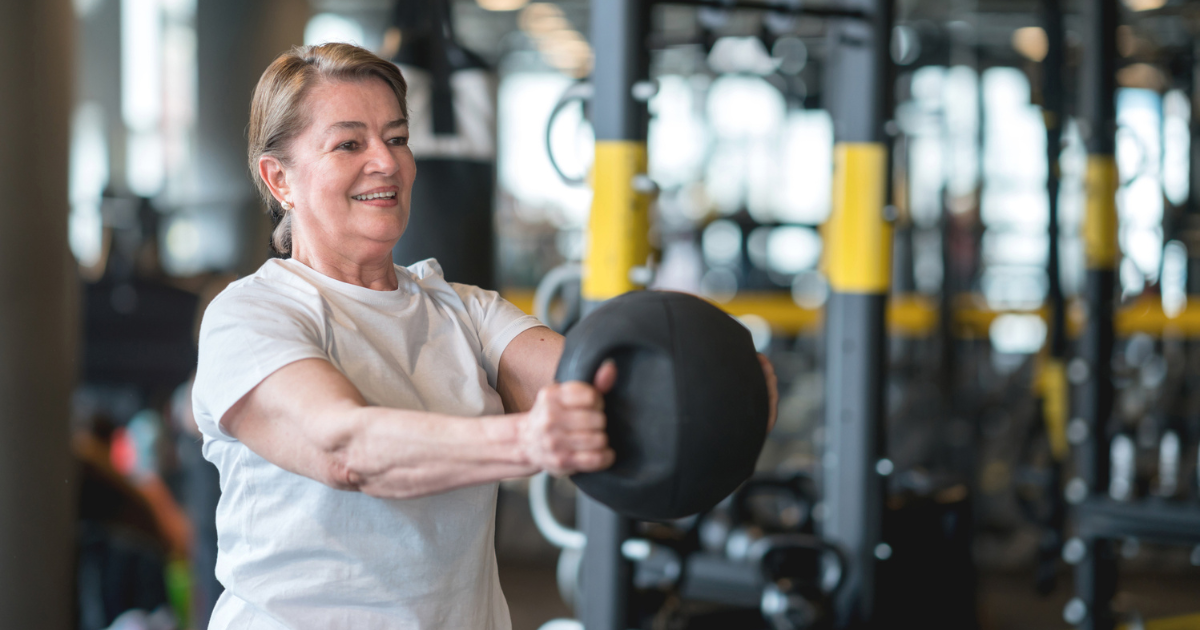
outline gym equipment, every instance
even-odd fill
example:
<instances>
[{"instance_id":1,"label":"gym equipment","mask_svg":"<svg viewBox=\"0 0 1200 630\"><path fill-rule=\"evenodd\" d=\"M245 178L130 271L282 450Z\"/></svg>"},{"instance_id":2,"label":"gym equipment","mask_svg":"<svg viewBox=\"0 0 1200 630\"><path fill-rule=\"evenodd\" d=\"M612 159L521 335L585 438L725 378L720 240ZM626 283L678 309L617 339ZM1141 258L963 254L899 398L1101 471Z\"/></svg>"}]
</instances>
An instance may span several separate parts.
<instances>
[{"instance_id":1,"label":"gym equipment","mask_svg":"<svg viewBox=\"0 0 1200 630\"><path fill-rule=\"evenodd\" d=\"M427 0L423 2L396 2L390 24L401 33L400 45L392 60L400 66L408 83L407 97L410 111L415 112L410 123L410 142L420 175L413 186L409 221L404 235L393 248L393 259L404 266L429 257L437 257L447 280L491 288L495 288L493 204L495 185L495 131L494 74L483 59L457 42L451 2L442 0Z\"/></svg>"},{"instance_id":2,"label":"gym equipment","mask_svg":"<svg viewBox=\"0 0 1200 630\"><path fill-rule=\"evenodd\" d=\"M665 520L683 517L712 508L750 477L766 436L768 408L767 386L749 332L733 318L700 298L680 293L645 291L615 297L569 331L556 375L556 381L580 380L591 382L604 359L616 360L618 382L605 398L609 441L617 456L614 465L606 471L573 475L572 480L585 493L619 513L642 520Z\"/></svg>"}]
</instances>

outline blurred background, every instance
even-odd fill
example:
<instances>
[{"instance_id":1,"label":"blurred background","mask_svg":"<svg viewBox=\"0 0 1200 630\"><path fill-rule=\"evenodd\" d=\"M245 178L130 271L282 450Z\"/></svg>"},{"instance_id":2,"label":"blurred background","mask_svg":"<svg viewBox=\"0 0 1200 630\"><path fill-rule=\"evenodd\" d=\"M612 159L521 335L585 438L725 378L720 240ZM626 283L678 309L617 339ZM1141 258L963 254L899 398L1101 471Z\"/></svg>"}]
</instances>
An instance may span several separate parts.
<instances>
[{"instance_id":1,"label":"blurred background","mask_svg":"<svg viewBox=\"0 0 1200 630\"><path fill-rule=\"evenodd\" d=\"M891 227L886 332L878 345L882 458L872 465L886 480L880 518L875 624L882 627L1011 628L1199 627L1200 586L1200 303L1200 156L1197 152L1200 3L1186 0L894 0L887 2L699 1L642 4L632 101L640 104L648 164L632 186L650 197L647 264L634 268L638 285L699 293L741 319L780 376L780 415L752 483L714 511L678 523L638 525L653 552L632 553L631 617L646 628L796 628L845 625L822 613L838 586L823 585L810 597L772 578L736 579L754 542L769 536L818 534L829 511L820 470L830 462L824 415L830 389L824 309L831 295L825 225L834 208L839 109L830 95L873 80L831 60L853 33L839 26L873 8L882 89L862 93L878 103L880 141L888 147L885 217ZM268 259L271 225L247 172L245 139L251 90L270 60L293 44L355 42L399 63L410 83L411 145L419 166L410 231L395 249L401 265L437 255L451 280L491 287L561 331L578 319L598 139L591 122L606 86L592 81L597 58L605 0L11 0L0 6L0 587L0 624L15 628L202 628L221 588L213 576L218 475L202 457L189 399L199 321L209 299ZM517 630L572 616L581 597L577 552L547 543L531 516L527 480L503 483L497 520L501 578ZM1116 161L1112 294L1095 294L1087 240L1091 160L1099 151ZM559 479L538 490L535 502L572 526L574 489ZM1108 405L1096 411L1088 380L1101 363L1111 376ZM768 606L763 579L783 590L785 615ZM1105 460L1101 478L1086 463Z\"/></svg>"}]
</instances>

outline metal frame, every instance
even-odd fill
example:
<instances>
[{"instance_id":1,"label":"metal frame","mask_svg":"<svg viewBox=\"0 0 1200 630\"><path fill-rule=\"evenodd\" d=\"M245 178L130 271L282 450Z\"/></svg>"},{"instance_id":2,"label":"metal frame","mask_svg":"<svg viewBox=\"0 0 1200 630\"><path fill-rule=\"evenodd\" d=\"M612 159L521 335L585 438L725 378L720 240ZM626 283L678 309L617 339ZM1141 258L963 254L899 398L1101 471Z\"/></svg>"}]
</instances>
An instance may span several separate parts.
<instances>
[{"instance_id":1,"label":"metal frame","mask_svg":"<svg viewBox=\"0 0 1200 630\"><path fill-rule=\"evenodd\" d=\"M636 266L645 264L648 251L648 195L635 189L635 176L644 173L648 113L644 104L634 100L633 86L649 74L649 56L645 46L650 3L640 0L609 0L591 3L591 40L595 54L591 116L596 138L595 193L588 231L589 247L583 266L582 291L585 315L607 300L639 287L630 274ZM586 539L580 574L579 616L585 630L626 630L633 626L628 598L633 589L631 564L621 553L622 545L629 536L632 522L583 494L577 492L577 522Z\"/></svg>"},{"instance_id":2,"label":"metal frame","mask_svg":"<svg viewBox=\"0 0 1200 630\"><path fill-rule=\"evenodd\" d=\"M1092 496L1105 494L1109 483L1108 428L1114 398L1111 365L1114 336L1114 302L1115 268L1120 254L1117 246L1115 202L1116 178L1114 157L1116 120L1115 102L1116 32L1118 20L1117 0L1093 0L1084 6L1085 36L1081 118L1088 126L1088 211L1085 217L1084 234L1088 265L1086 291L1088 319L1080 345L1080 354L1089 369L1082 390L1080 416L1088 427L1087 436L1076 453L1080 476ZM1086 553L1075 569L1076 598L1067 606L1081 630L1113 630L1114 620L1110 604L1116 590L1117 568L1111 540L1089 524L1089 510L1076 509Z\"/></svg>"},{"instance_id":3,"label":"metal frame","mask_svg":"<svg viewBox=\"0 0 1200 630\"><path fill-rule=\"evenodd\" d=\"M876 597L876 562L889 556L881 538L886 481L875 469L885 450L886 313L891 277L891 230L887 212L890 158L884 121L891 104L891 64L889 44L892 13L891 0L844 0L842 8L873 16L870 22L843 20L831 25L824 91L826 97L825 108L833 114L835 145L834 209L826 226L827 260L831 294L827 303L825 441L822 467L824 516L821 525L822 536L845 552L848 565L844 584L836 597L834 615L838 627L871 625Z\"/></svg>"},{"instance_id":4,"label":"metal frame","mask_svg":"<svg viewBox=\"0 0 1200 630\"><path fill-rule=\"evenodd\" d=\"M816 17L853 19L867 21L871 20L871 15L865 11L829 5L825 6L807 6L800 2L784 0L774 3L762 1L746 0L659 0L656 4L670 4L719 9L735 9L767 11L791 15L802 15Z\"/></svg>"}]
</instances>

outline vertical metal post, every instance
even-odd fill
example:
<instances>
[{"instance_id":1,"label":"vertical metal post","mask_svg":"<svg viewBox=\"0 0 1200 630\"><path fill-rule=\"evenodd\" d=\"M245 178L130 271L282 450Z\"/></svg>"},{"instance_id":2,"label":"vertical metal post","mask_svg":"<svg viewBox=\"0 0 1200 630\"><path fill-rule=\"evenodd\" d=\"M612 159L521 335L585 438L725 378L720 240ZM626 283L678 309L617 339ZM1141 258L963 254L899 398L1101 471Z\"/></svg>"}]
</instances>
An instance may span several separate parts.
<instances>
[{"instance_id":1,"label":"vertical metal post","mask_svg":"<svg viewBox=\"0 0 1200 630\"><path fill-rule=\"evenodd\" d=\"M1087 273L1086 287L1087 323L1080 344L1081 355L1088 368L1088 376L1081 399L1081 416L1089 428L1087 437L1078 453L1079 472L1091 495L1104 495L1109 484L1108 425L1114 398L1111 374L1111 360L1114 336L1113 325L1115 270L1120 256L1117 240L1117 218L1115 205L1118 177L1114 156L1116 123L1115 96L1116 33L1118 14L1117 0L1093 0L1085 5L1085 55L1082 79L1081 119L1087 124L1088 160L1086 178L1086 207L1083 228ZM1086 614L1078 627L1087 630L1112 630L1114 623L1110 602L1116 589L1116 567L1110 540L1088 539L1086 557L1076 567L1076 595L1085 607Z\"/></svg>"},{"instance_id":2,"label":"vertical metal post","mask_svg":"<svg viewBox=\"0 0 1200 630\"><path fill-rule=\"evenodd\" d=\"M1066 346L1065 305L1060 272L1059 213L1058 200L1060 185L1059 156L1061 152L1062 124L1065 117L1063 98L1063 70L1065 62L1065 32L1061 0L1042 0L1042 23L1047 34L1048 50L1041 67L1041 90L1046 137L1048 216L1048 254L1046 270L1048 278L1049 333L1047 339L1047 355L1040 365L1040 391L1043 424L1051 450L1050 509L1039 546L1039 556L1036 580L1039 592L1047 593L1053 590L1056 581L1065 517L1065 501L1062 494L1062 469L1069 450L1066 432L1068 409L1068 390L1065 366Z\"/></svg>"},{"instance_id":3,"label":"vertical metal post","mask_svg":"<svg viewBox=\"0 0 1200 630\"><path fill-rule=\"evenodd\" d=\"M890 279L892 229L886 217L889 151L882 126L891 101L889 41L893 13L890 0L846 0L842 6L863 9L872 14L871 23L847 20L831 25L824 91L827 99L823 106L833 115L836 141L833 210L825 227L826 262L831 292L826 309L826 373L825 454L822 461L824 515L822 535L842 548L848 555L847 579L835 603L835 616L838 627L870 625L874 614L876 559L888 557L887 548L881 545L885 485L875 466L884 452L886 351L885 311Z\"/></svg>"},{"instance_id":4,"label":"vertical metal post","mask_svg":"<svg viewBox=\"0 0 1200 630\"><path fill-rule=\"evenodd\" d=\"M73 4L65 0L0 3L0 112L0 513L0 627L64 630L72 626L75 482L69 448L69 403L74 374L77 304L74 297L77 281L67 242L69 137L76 19Z\"/></svg>"},{"instance_id":5,"label":"vertical metal post","mask_svg":"<svg viewBox=\"0 0 1200 630\"><path fill-rule=\"evenodd\" d=\"M607 0L591 2L591 42L595 57L592 79L595 91L590 110L596 139L593 179L594 195L588 230L581 288L585 315L605 300L642 287L630 276L636 267L647 264L649 196L635 187L635 178L646 173L647 110L633 98L633 85L647 77L649 57L645 42L648 25L649 2L638 0ZM577 520L587 540L582 561L579 614L585 630L626 630L632 626L628 598L632 589L631 564L621 555L621 545L628 536L631 521L578 492Z\"/></svg>"},{"instance_id":6,"label":"vertical metal post","mask_svg":"<svg viewBox=\"0 0 1200 630\"><path fill-rule=\"evenodd\" d=\"M1065 64L1065 30L1061 0L1042 0L1043 20L1048 40L1047 54L1042 65L1042 83L1043 113L1046 126L1047 155L1048 236L1049 246L1047 266L1050 319L1048 346L1051 361L1057 364L1059 371L1066 352L1065 306L1060 273L1059 212L1058 201L1060 186L1059 158L1061 151L1062 125L1065 115L1063 92L1063 71ZM1052 427L1056 434L1051 438L1056 460L1065 457L1067 448L1065 437L1065 417L1055 417L1059 425Z\"/></svg>"}]
</instances>

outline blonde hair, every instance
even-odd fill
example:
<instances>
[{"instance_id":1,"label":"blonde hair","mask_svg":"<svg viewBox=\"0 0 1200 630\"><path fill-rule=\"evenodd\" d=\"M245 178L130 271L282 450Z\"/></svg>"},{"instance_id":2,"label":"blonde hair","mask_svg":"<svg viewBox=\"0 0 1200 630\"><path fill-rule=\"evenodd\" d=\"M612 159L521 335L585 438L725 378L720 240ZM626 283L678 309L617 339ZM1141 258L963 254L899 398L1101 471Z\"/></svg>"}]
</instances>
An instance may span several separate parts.
<instances>
[{"instance_id":1,"label":"blonde hair","mask_svg":"<svg viewBox=\"0 0 1200 630\"><path fill-rule=\"evenodd\" d=\"M272 195L258 168L259 159L270 154L286 166L289 162L288 151L291 141L310 124L303 99L313 86L323 81L380 78L391 88L398 100L403 116L407 118L406 83L397 66L360 47L342 43L329 43L317 46L298 46L281 55L268 67L259 80L252 99L248 135L248 156L251 173L259 192L267 206L274 225L270 246L280 255L289 256L291 252L291 216Z\"/></svg>"}]
</instances>

